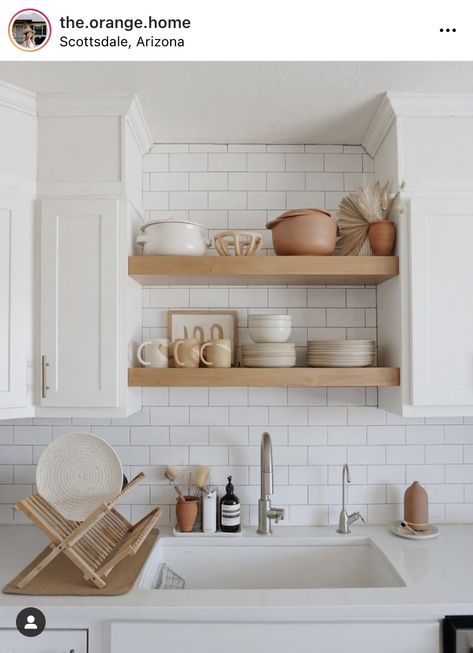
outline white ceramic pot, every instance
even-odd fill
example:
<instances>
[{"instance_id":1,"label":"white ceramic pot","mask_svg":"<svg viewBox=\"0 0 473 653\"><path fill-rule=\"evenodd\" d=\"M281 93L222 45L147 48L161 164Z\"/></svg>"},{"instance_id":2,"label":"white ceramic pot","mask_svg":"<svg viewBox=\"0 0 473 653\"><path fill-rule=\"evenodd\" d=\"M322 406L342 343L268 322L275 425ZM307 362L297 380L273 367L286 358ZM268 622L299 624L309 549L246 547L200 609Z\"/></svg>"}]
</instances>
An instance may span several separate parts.
<instances>
[{"instance_id":1,"label":"white ceramic pot","mask_svg":"<svg viewBox=\"0 0 473 653\"><path fill-rule=\"evenodd\" d=\"M143 234L137 237L137 243L143 246L143 255L171 255L202 256L206 254L206 250L211 244L206 229L197 223L180 220L160 220L147 223L142 226Z\"/></svg>"}]
</instances>

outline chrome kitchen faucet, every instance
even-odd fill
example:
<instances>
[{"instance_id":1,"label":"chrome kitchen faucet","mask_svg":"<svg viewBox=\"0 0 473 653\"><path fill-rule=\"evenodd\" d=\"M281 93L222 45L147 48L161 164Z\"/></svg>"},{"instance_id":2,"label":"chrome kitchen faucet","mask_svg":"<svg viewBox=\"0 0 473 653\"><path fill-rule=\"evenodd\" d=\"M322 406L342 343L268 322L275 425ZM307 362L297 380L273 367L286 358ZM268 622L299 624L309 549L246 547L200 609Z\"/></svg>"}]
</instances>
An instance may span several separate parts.
<instances>
[{"instance_id":1,"label":"chrome kitchen faucet","mask_svg":"<svg viewBox=\"0 0 473 653\"><path fill-rule=\"evenodd\" d=\"M341 534L348 534L351 532L349 526L360 518L363 523L366 523L365 520L359 512L355 512L348 516L345 506L346 504L346 487L345 478L347 483L351 483L349 468L345 462L342 472L342 509L339 518L339 525L337 532Z\"/></svg>"},{"instance_id":2,"label":"chrome kitchen faucet","mask_svg":"<svg viewBox=\"0 0 473 653\"><path fill-rule=\"evenodd\" d=\"M284 509L271 507L271 501L270 497L273 493L273 473L272 446L270 434L266 432L262 434L261 449L261 495L258 504L258 534L268 535L272 533L271 524L272 519L276 523L284 519L285 513Z\"/></svg>"}]
</instances>

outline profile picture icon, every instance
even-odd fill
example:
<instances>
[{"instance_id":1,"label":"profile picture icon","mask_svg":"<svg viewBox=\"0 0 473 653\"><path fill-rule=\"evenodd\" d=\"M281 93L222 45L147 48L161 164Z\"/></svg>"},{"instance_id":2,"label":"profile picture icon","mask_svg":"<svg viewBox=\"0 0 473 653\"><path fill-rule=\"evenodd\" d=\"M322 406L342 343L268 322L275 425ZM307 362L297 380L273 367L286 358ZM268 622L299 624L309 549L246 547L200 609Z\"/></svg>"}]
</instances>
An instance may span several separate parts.
<instances>
[{"instance_id":1,"label":"profile picture icon","mask_svg":"<svg viewBox=\"0 0 473 653\"><path fill-rule=\"evenodd\" d=\"M9 35L13 45L19 49L28 52L37 51L43 48L49 40L51 35L51 25L47 16L39 10L30 8L19 11L11 18L9 26Z\"/></svg>"}]
</instances>

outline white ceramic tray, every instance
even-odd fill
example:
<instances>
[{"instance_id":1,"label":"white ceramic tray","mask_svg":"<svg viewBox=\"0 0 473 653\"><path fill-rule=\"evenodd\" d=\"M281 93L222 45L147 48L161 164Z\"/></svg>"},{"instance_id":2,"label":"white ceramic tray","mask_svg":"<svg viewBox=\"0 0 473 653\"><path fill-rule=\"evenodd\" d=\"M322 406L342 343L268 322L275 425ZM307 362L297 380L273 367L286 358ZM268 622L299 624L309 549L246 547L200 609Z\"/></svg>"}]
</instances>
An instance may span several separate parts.
<instances>
[{"instance_id":1,"label":"white ceramic tray","mask_svg":"<svg viewBox=\"0 0 473 653\"><path fill-rule=\"evenodd\" d=\"M242 531L234 533L226 533L219 531L212 533L205 533L199 530L184 533L180 531L176 525L173 529L173 536L180 537L193 537L197 536L204 537L233 537L242 535Z\"/></svg>"},{"instance_id":2,"label":"white ceramic tray","mask_svg":"<svg viewBox=\"0 0 473 653\"><path fill-rule=\"evenodd\" d=\"M439 531L437 527L433 525L429 525L427 529L423 531L419 531L414 534L409 531L405 528L401 526L401 522L399 521L391 524L390 529L392 533L400 537L413 540L423 540L434 539L439 535Z\"/></svg>"}]
</instances>

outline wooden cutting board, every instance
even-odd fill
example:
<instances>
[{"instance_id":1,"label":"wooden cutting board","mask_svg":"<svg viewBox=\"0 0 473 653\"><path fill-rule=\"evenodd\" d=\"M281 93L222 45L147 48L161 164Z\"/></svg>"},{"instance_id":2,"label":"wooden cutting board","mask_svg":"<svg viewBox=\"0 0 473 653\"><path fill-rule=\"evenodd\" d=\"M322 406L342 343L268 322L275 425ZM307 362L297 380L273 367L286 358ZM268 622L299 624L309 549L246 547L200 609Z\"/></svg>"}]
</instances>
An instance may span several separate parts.
<instances>
[{"instance_id":1,"label":"wooden cutting board","mask_svg":"<svg viewBox=\"0 0 473 653\"><path fill-rule=\"evenodd\" d=\"M125 558L114 568L106 579L106 586L101 589L95 587L92 583L85 581L81 572L64 554L60 554L36 577L26 587L18 589L15 583L42 560L50 551L49 545L38 556L2 589L3 593L10 594L30 595L111 596L125 594L131 590L147 559L159 534L159 529L153 529L135 555Z\"/></svg>"}]
</instances>

